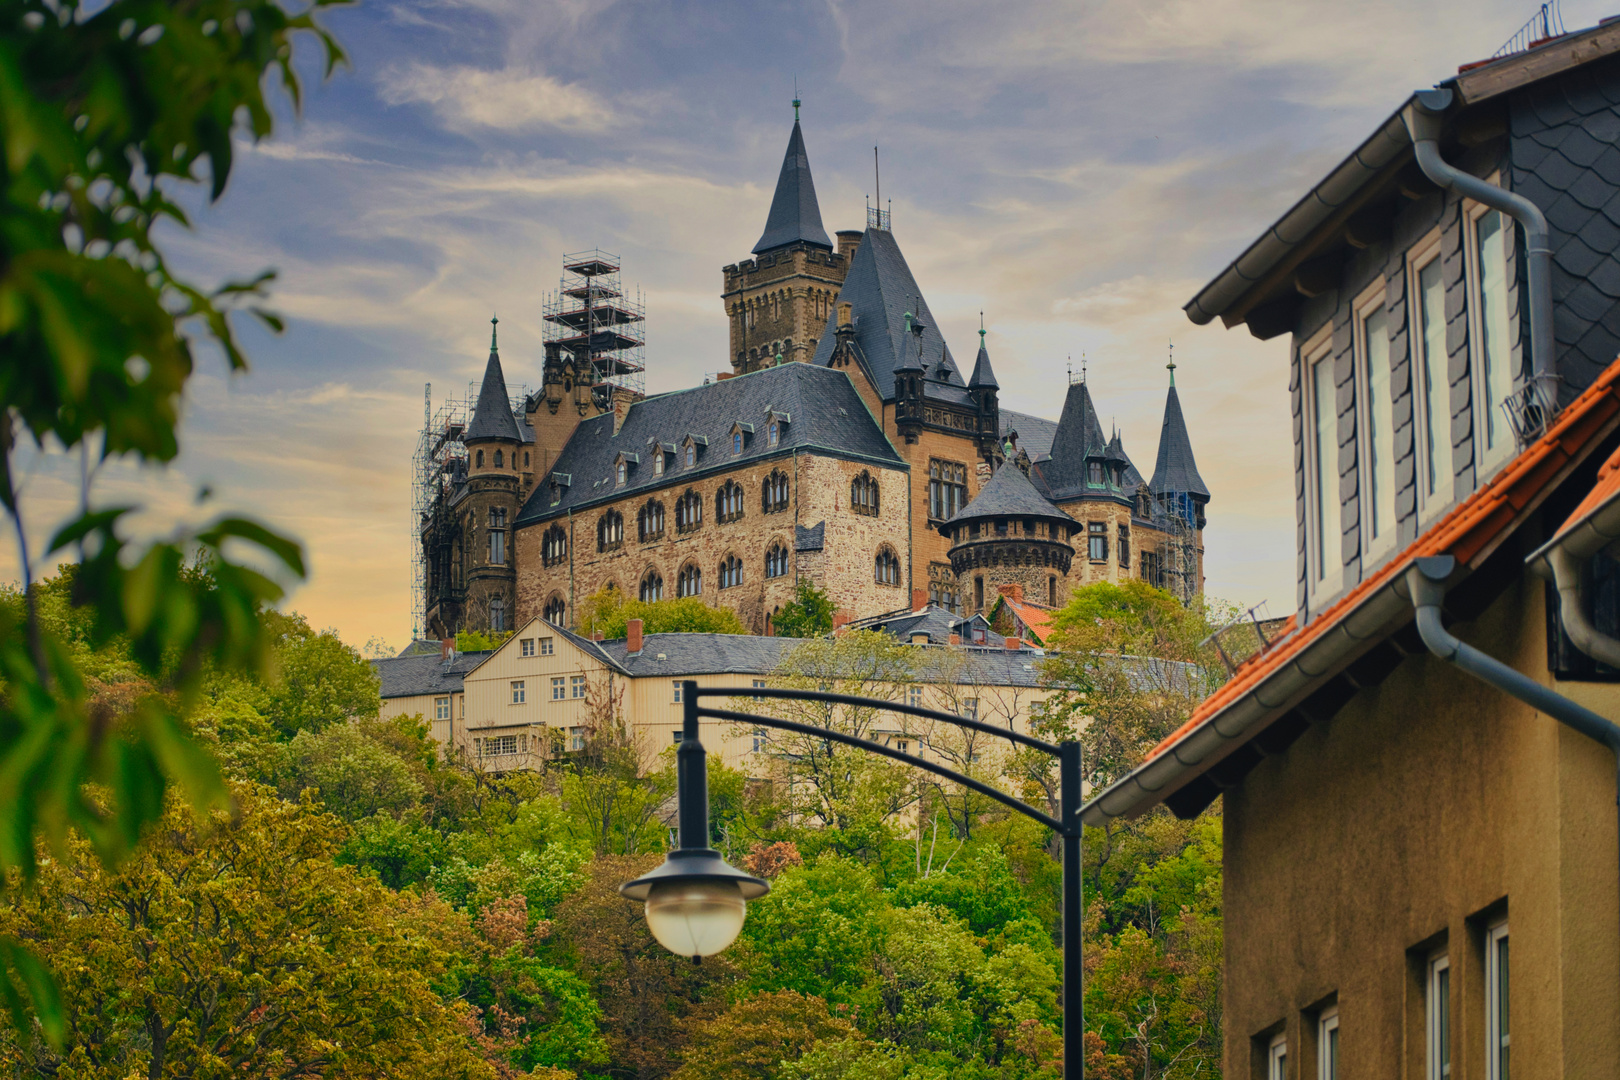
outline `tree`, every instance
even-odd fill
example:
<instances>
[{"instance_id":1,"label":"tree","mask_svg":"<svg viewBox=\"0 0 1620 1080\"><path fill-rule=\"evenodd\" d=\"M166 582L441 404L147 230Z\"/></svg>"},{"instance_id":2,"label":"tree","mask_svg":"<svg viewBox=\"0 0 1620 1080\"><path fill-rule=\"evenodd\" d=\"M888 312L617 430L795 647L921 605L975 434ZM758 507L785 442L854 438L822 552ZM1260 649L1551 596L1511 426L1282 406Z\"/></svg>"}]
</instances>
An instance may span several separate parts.
<instances>
[{"instance_id":1,"label":"tree","mask_svg":"<svg viewBox=\"0 0 1620 1080\"><path fill-rule=\"evenodd\" d=\"M858 1004L865 1000L862 990L873 972L873 960L881 941L879 918L890 905L868 868L830 852L817 858L813 864L784 870L772 884L772 893L750 905L737 954L750 986L758 990L791 990L843 1004Z\"/></svg>"},{"instance_id":2,"label":"tree","mask_svg":"<svg viewBox=\"0 0 1620 1080\"><path fill-rule=\"evenodd\" d=\"M718 1017L700 1024L683 1056L684 1062L670 1080L773 1080L782 1075L781 1064L796 1059L818 1041L848 1039L854 1032L850 1023L831 1014L825 1001L787 989L759 994L740 1001Z\"/></svg>"},{"instance_id":3,"label":"tree","mask_svg":"<svg viewBox=\"0 0 1620 1080\"><path fill-rule=\"evenodd\" d=\"M156 1077L223 1074L267 1080L291 1076L488 1077L490 1072L467 1041L465 1011L440 999L431 983L446 973L450 958L434 934L385 887L331 861L343 829L313 802L286 803L259 786L235 787L239 817L218 811L203 823L174 798L168 801L158 834L116 874L103 869L86 841L64 843L64 857L42 866L34 890L0 911L3 930L31 943L61 988L67 1030L61 1052L33 1046L23 1034L10 1034L0 1044L7 1069L19 1075L122 1079L135 1072Z\"/></svg>"},{"instance_id":4,"label":"tree","mask_svg":"<svg viewBox=\"0 0 1620 1080\"><path fill-rule=\"evenodd\" d=\"M702 633L747 634L747 629L733 610L728 608L707 606L699 597L687 597L646 602L629 598L617 589L607 587L587 597L581 606L579 633L589 636L599 632L605 640L626 637L628 620L642 619L644 633Z\"/></svg>"},{"instance_id":5,"label":"tree","mask_svg":"<svg viewBox=\"0 0 1620 1080\"><path fill-rule=\"evenodd\" d=\"M832 632L835 605L827 592L816 587L807 579L802 578L797 581L794 599L773 615L771 627L776 636L795 638L810 638Z\"/></svg>"},{"instance_id":6,"label":"tree","mask_svg":"<svg viewBox=\"0 0 1620 1080\"><path fill-rule=\"evenodd\" d=\"M183 5L137 0L96 5L13 0L0 23L0 439L0 499L17 539L24 589L22 614L0 613L0 675L9 690L0 704L0 766L12 780L0 823L0 870L33 874L42 832L60 853L72 826L110 863L128 852L146 824L160 816L169 782L179 780L200 806L219 805L226 791L213 764L178 722L208 666L261 670L269 660L269 639L255 613L283 595L276 578L229 557L227 546L246 544L275 577L302 578L303 556L297 544L249 520L227 516L167 539L138 545L124 534L131 506L93 506L90 467L113 457L167 463L179 452L178 423L196 344L218 346L232 371L246 367L228 316L239 300L274 330L281 322L257 305L271 274L207 289L173 274L154 238L160 227L189 225L175 195L204 176L216 201L226 188L237 132L256 140L270 136L274 122L265 87L280 86L297 107L302 95L293 42L309 34L323 47L328 74L344 55L316 17L336 0L314 0L298 9L274 0L201 0ZM79 453L87 466L78 511L56 531L45 553L76 552L73 601L87 610L92 641L127 640L129 659L158 690L105 708L94 700L68 645L39 618L26 510L16 480L23 441ZM0 993L19 1024L24 1010L17 972L51 1037L64 1031L41 967L11 942L0 942ZM86 794L89 781L106 785L106 801Z\"/></svg>"},{"instance_id":7,"label":"tree","mask_svg":"<svg viewBox=\"0 0 1620 1080\"><path fill-rule=\"evenodd\" d=\"M319 732L347 720L375 718L380 710L380 681L373 668L355 649L343 643L334 630L314 631L302 616L269 611L262 617L275 635L274 658L277 678L272 686L267 715L284 738L304 731Z\"/></svg>"}]
</instances>

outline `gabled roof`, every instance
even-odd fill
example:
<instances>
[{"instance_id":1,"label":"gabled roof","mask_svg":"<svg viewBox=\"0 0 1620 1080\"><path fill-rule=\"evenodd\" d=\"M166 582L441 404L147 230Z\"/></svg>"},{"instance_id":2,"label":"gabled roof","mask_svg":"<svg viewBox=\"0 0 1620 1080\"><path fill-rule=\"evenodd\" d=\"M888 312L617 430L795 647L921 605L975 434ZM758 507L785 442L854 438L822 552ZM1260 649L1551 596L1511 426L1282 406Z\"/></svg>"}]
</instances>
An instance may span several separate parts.
<instances>
[{"instance_id":1,"label":"gabled roof","mask_svg":"<svg viewBox=\"0 0 1620 1080\"><path fill-rule=\"evenodd\" d=\"M998 437L1004 438L1013 431L1017 431L1019 447L1027 452L1032 460L1038 460L1050 453L1057 429L1057 423L1048 419L1003 408L999 408L999 428Z\"/></svg>"},{"instance_id":2,"label":"gabled roof","mask_svg":"<svg viewBox=\"0 0 1620 1080\"><path fill-rule=\"evenodd\" d=\"M1008 462L999 467L976 497L950 519L947 525L954 526L968 521L999 517L1035 517L1062 521L1072 527L1071 532L1079 527L1075 520L1041 494L1017 465Z\"/></svg>"},{"instance_id":3,"label":"gabled roof","mask_svg":"<svg viewBox=\"0 0 1620 1080\"><path fill-rule=\"evenodd\" d=\"M463 439L464 443L488 440L524 441L522 431L513 413L492 331L492 344L474 412Z\"/></svg>"},{"instance_id":4,"label":"gabled roof","mask_svg":"<svg viewBox=\"0 0 1620 1080\"><path fill-rule=\"evenodd\" d=\"M447 665L437 648L431 653L418 653L369 661L380 680L380 697L385 699L426 695L445 695L461 691L465 675L494 653L487 651L455 653Z\"/></svg>"},{"instance_id":5,"label":"gabled roof","mask_svg":"<svg viewBox=\"0 0 1620 1080\"><path fill-rule=\"evenodd\" d=\"M751 250L756 254L797 242L814 244L830 250L832 245L823 226L800 125L795 119L763 234Z\"/></svg>"},{"instance_id":6,"label":"gabled roof","mask_svg":"<svg viewBox=\"0 0 1620 1080\"><path fill-rule=\"evenodd\" d=\"M1173 493L1189 493L1207 500L1210 494L1198 471L1180 405L1176 387L1172 381L1168 392L1155 469L1149 488L1154 494Z\"/></svg>"},{"instance_id":7,"label":"gabled roof","mask_svg":"<svg viewBox=\"0 0 1620 1080\"><path fill-rule=\"evenodd\" d=\"M570 483L555 496L548 482L539 483L517 518L517 525L526 525L611 500L668 489L678 491L695 480L745 464L792 455L794 451L814 450L824 455L871 462L884 467L906 468L844 371L791 363L632 403L616 436L611 413L582 420L552 466L551 475L568 475ZM769 408L791 414L794 421L783 426L775 448L761 438L751 439L740 455L732 455L730 433L735 422L761 423ZM679 459L660 476L653 472L649 444L683 442L690 436L703 449L694 468L684 468ZM626 486L615 485L614 462L621 451L643 455L643 462L630 468Z\"/></svg>"},{"instance_id":8,"label":"gabled roof","mask_svg":"<svg viewBox=\"0 0 1620 1080\"><path fill-rule=\"evenodd\" d=\"M1028 635L1036 644L1044 646L1049 638L1051 629L1050 624L1055 611L1042 605L1034 604L1028 601L1022 601L1003 594L992 609L991 618L994 622L996 613L1004 606L1011 611Z\"/></svg>"},{"instance_id":9,"label":"gabled roof","mask_svg":"<svg viewBox=\"0 0 1620 1080\"><path fill-rule=\"evenodd\" d=\"M1126 456L1124 474L1120 488L1099 491L1088 488L1086 458L1103 458L1108 454L1109 440L1105 437L1087 384L1082 381L1069 385L1062 414L1053 435L1048 458L1041 460L1031 472L1036 483L1048 498L1059 501L1094 494L1129 497L1141 482L1140 474ZM1121 442L1118 452L1124 454Z\"/></svg>"},{"instance_id":10,"label":"gabled roof","mask_svg":"<svg viewBox=\"0 0 1620 1080\"><path fill-rule=\"evenodd\" d=\"M1450 554L1463 571L1476 571L1507 537L1532 518L1544 499L1620 423L1620 361L1614 363L1555 420L1548 432L1361 583L1302 627L1294 616L1263 650L1240 664L1232 678L1195 708L1187 721L1149 753L1145 761L1084 804L1081 819L1094 827L1116 817L1139 814L1164 801L1182 818L1200 813L1224 788L1238 783L1262 757L1248 742L1257 741L1266 754L1279 754L1312 722L1328 719L1362 687L1374 684L1400 663L1405 653L1387 642L1412 622L1413 609L1405 588L1405 572L1420 557ZM1450 604L1464 591L1452 588ZM1344 675L1354 665L1354 682Z\"/></svg>"},{"instance_id":11,"label":"gabled roof","mask_svg":"<svg viewBox=\"0 0 1620 1080\"><path fill-rule=\"evenodd\" d=\"M929 645L949 646L951 634L957 635L972 651L989 650L1006 650L1004 637L993 630L988 619L982 614L959 616L940 606L931 604L920 609L895 611L865 618L849 624L850 629L860 629L886 633L909 645L914 635L927 635ZM978 643L971 640L974 627L984 632L984 640Z\"/></svg>"},{"instance_id":12,"label":"gabled roof","mask_svg":"<svg viewBox=\"0 0 1620 1080\"><path fill-rule=\"evenodd\" d=\"M645 634L641 651L631 655L623 638L598 643L598 647L614 664L634 677L665 676L677 678L703 674L726 674L762 675L774 670L788 652L804 642L800 639L733 634L677 633Z\"/></svg>"},{"instance_id":13,"label":"gabled roof","mask_svg":"<svg viewBox=\"0 0 1620 1080\"><path fill-rule=\"evenodd\" d=\"M919 344L907 330L904 316L908 311L921 316L924 324L921 347L923 361L932 377L942 357L949 358L949 349L892 232L868 228L852 260L838 299L852 305L856 343L861 349L881 397L886 401L895 399L894 370L908 351L915 357ZM835 303L811 363L820 366L829 365L836 340L837 307ZM965 388L957 374L950 383L925 382L925 392L933 398L955 390L966 400Z\"/></svg>"}]
</instances>

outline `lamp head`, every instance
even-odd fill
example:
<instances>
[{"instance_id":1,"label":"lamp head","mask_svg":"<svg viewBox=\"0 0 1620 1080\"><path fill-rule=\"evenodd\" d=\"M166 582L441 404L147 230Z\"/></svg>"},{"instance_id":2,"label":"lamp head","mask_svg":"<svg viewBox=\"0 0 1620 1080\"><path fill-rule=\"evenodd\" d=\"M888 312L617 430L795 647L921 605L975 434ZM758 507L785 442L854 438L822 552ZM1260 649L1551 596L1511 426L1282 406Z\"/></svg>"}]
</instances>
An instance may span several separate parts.
<instances>
[{"instance_id":1,"label":"lamp head","mask_svg":"<svg viewBox=\"0 0 1620 1080\"><path fill-rule=\"evenodd\" d=\"M664 863L641 878L622 885L619 891L628 898L644 901L648 925L655 938L671 952L696 959L720 953L736 939L745 921L747 901L767 895L770 883L733 868L716 852L707 848L683 848L670 852Z\"/></svg>"}]
</instances>

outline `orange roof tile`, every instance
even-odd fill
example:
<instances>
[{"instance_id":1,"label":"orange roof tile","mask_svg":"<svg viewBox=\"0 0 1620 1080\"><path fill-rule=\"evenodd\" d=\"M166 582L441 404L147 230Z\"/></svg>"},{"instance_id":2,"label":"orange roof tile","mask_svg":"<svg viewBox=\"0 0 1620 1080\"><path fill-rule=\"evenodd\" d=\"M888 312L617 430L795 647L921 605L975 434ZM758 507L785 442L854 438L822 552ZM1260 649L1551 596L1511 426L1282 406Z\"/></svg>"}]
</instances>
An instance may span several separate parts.
<instances>
[{"instance_id":1,"label":"orange roof tile","mask_svg":"<svg viewBox=\"0 0 1620 1080\"><path fill-rule=\"evenodd\" d=\"M1026 601L1018 601L1004 595L1001 599L1011 608L1016 616L1030 632L1042 642L1048 637L1053 610L1034 605Z\"/></svg>"},{"instance_id":2,"label":"orange roof tile","mask_svg":"<svg viewBox=\"0 0 1620 1080\"><path fill-rule=\"evenodd\" d=\"M1548 432L1523 451L1494 478L1446 514L1396 556L1301 629L1295 617L1265 650L1246 660L1231 679L1196 707L1187 721L1149 752L1143 764L1156 758L1267 679L1307 645L1348 615L1363 599L1401 573L1417 558L1448 553L1465 565L1501 533L1567 463L1581 451L1620 410L1620 363L1619 359L1557 417ZM1598 486L1583 507L1602 489L1620 495L1620 455L1620 451L1604 465Z\"/></svg>"},{"instance_id":3,"label":"orange roof tile","mask_svg":"<svg viewBox=\"0 0 1620 1080\"><path fill-rule=\"evenodd\" d=\"M1560 528L1555 540L1560 539L1582 521L1620 496L1620 450L1617 450L1600 468L1596 484Z\"/></svg>"}]
</instances>

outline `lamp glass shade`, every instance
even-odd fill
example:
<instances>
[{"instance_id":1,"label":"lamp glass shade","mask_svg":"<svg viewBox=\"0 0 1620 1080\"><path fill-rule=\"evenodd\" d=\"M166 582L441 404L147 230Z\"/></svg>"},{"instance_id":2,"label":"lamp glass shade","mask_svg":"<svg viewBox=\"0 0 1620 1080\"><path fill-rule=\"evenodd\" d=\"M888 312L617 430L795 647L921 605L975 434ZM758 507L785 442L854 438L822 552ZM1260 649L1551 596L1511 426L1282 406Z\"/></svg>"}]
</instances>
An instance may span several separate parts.
<instances>
[{"instance_id":1,"label":"lamp glass shade","mask_svg":"<svg viewBox=\"0 0 1620 1080\"><path fill-rule=\"evenodd\" d=\"M746 916L746 903L737 884L722 880L677 880L654 883L645 900L645 915L651 933L666 948L677 955L695 957L715 955L729 946L739 934Z\"/></svg>"}]
</instances>

